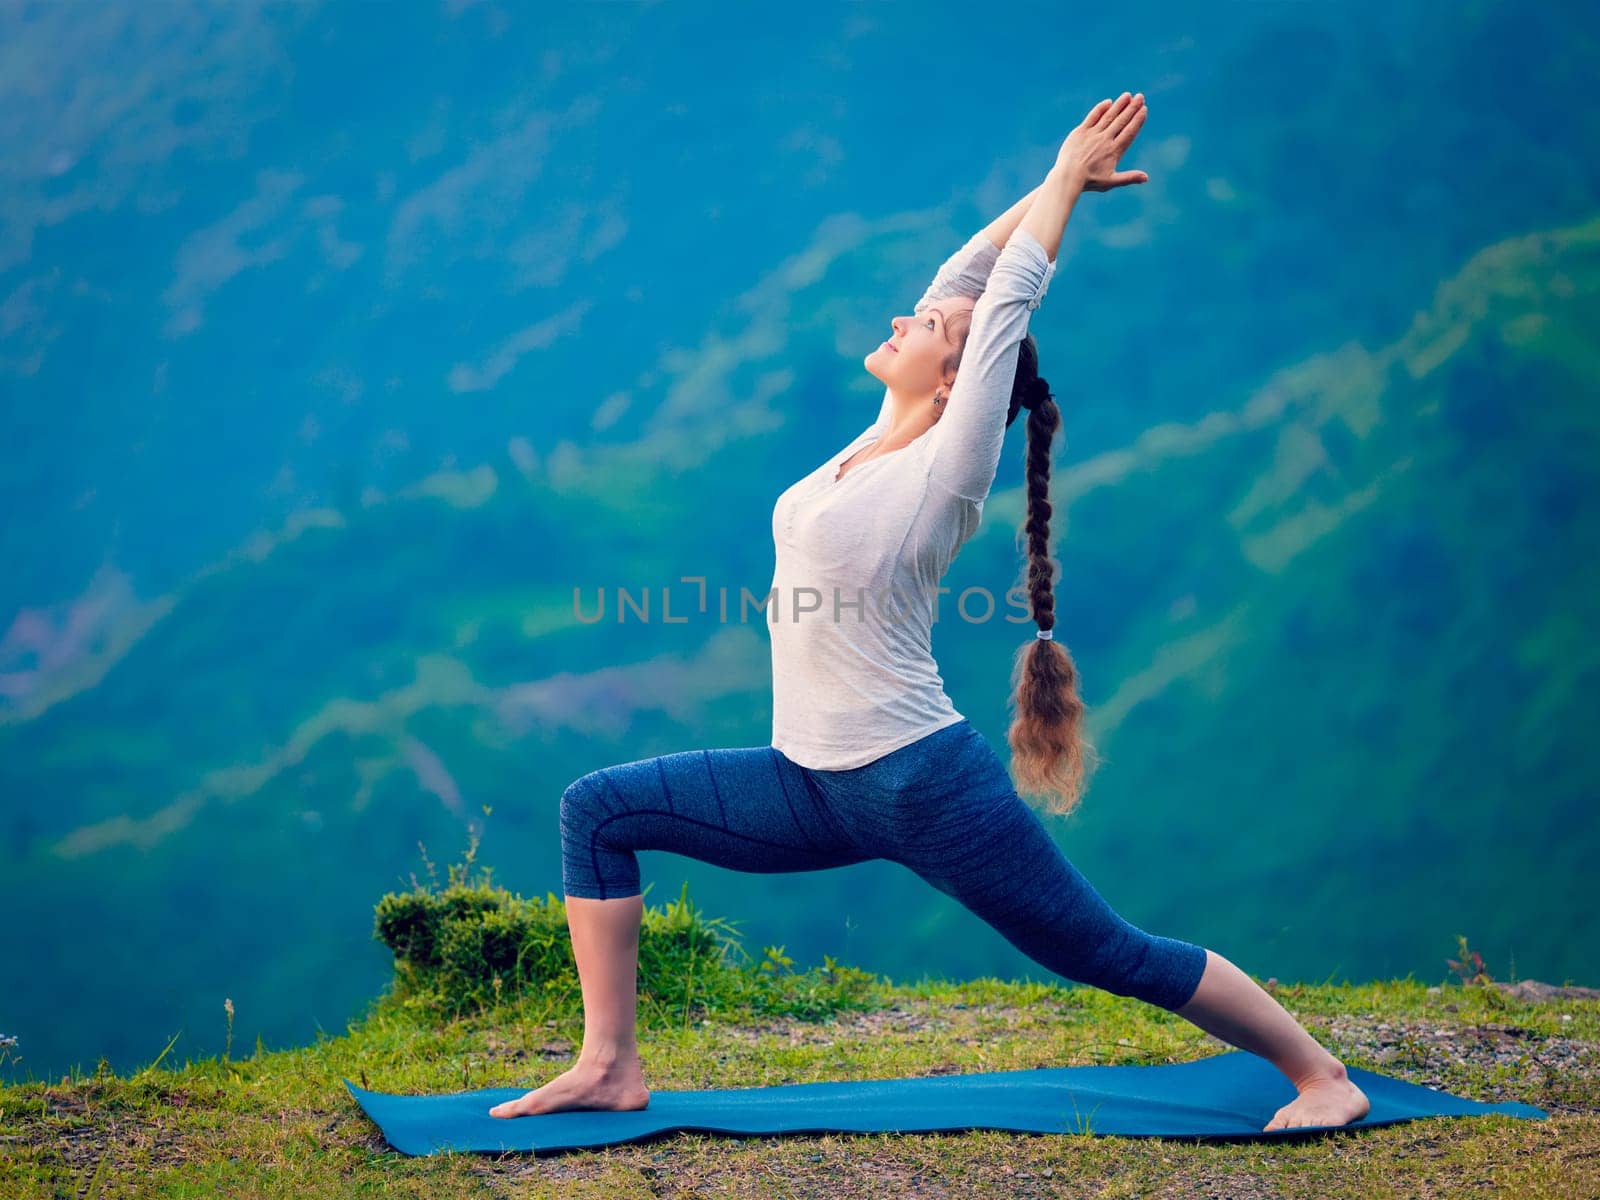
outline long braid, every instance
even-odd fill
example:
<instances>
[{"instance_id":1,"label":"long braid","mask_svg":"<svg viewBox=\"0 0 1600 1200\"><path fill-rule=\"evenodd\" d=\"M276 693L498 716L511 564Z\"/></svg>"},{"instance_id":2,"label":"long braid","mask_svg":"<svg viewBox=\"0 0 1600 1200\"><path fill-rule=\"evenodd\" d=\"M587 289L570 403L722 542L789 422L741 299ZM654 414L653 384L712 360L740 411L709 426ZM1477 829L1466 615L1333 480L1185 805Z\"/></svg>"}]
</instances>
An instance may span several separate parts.
<instances>
[{"instance_id":1,"label":"long braid","mask_svg":"<svg viewBox=\"0 0 1600 1200\"><path fill-rule=\"evenodd\" d=\"M1030 637L1014 658L1012 676L1014 716L1008 732L1014 778L1020 792L1045 797L1049 810L1064 815L1076 809L1096 758L1084 732L1086 707L1077 691L1078 675L1069 650L1059 639ZM1055 630L1054 583L1059 565L1049 552L1051 507L1049 491L1052 440L1061 423L1061 415L1047 382L1037 372L1037 347L1031 332L1022 341L1006 427L1023 408L1029 410L1025 459L1027 506L1022 532L1026 540L1025 592L1036 624L1041 631Z\"/></svg>"}]
</instances>

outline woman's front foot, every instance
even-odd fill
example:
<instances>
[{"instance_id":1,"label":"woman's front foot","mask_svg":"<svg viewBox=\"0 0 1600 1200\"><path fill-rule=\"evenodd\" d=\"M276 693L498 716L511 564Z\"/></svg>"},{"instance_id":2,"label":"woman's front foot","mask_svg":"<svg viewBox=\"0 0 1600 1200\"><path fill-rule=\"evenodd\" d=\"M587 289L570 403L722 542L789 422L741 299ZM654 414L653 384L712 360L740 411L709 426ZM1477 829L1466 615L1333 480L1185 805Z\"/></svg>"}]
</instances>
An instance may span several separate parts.
<instances>
[{"instance_id":1,"label":"woman's front foot","mask_svg":"<svg viewBox=\"0 0 1600 1200\"><path fill-rule=\"evenodd\" d=\"M1278 1110L1272 1120L1264 1127L1264 1131L1302 1126L1338 1126L1362 1119L1370 1110L1370 1103L1364 1092L1349 1079L1343 1064L1336 1063L1336 1070L1313 1077L1298 1088L1299 1094L1296 1099Z\"/></svg>"},{"instance_id":2,"label":"woman's front foot","mask_svg":"<svg viewBox=\"0 0 1600 1200\"><path fill-rule=\"evenodd\" d=\"M578 1109L623 1111L647 1108L651 1093L644 1083L641 1064L637 1056L626 1063L600 1064L580 1058L575 1065L558 1077L518 1098L495 1106L488 1111L492 1117L509 1118Z\"/></svg>"}]
</instances>

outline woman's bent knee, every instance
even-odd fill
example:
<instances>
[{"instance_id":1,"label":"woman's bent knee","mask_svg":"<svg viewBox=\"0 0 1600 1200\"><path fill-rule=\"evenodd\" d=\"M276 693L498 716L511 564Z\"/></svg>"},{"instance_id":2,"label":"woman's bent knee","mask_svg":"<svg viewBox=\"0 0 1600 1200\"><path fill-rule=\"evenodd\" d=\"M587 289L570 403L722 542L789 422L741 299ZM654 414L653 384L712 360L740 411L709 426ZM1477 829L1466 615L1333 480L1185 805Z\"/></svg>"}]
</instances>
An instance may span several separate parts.
<instances>
[{"instance_id":1,"label":"woman's bent knee","mask_svg":"<svg viewBox=\"0 0 1600 1200\"><path fill-rule=\"evenodd\" d=\"M592 772L571 782L562 793L559 809L560 824L564 836L568 830L592 825L600 814L597 801L599 791L596 773Z\"/></svg>"},{"instance_id":2,"label":"woman's bent knee","mask_svg":"<svg viewBox=\"0 0 1600 1200\"><path fill-rule=\"evenodd\" d=\"M568 785L561 798L559 819L564 893L587 899L607 899L630 895L639 892L640 877L637 859L631 848L625 844L608 845L604 829L615 817L600 801L601 792L595 774L591 772Z\"/></svg>"}]
</instances>

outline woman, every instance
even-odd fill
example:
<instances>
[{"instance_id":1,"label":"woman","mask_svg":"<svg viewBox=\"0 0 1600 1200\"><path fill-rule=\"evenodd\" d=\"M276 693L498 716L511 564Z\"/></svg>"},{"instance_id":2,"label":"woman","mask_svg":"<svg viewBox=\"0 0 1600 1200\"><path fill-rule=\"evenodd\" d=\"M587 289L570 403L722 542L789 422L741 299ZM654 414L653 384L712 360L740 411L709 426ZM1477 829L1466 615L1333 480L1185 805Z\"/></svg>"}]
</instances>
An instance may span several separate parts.
<instances>
[{"instance_id":1,"label":"woman","mask_svg":"<svg viewBox=\"0 0 1600 1200\"><path fill-rule=\"evenodd\" d=\"M836 457L782 494L772 517L776 562L770 619L774 692L772 745L675 753L594 771L569 785L560 804L566 907L585 1008L584 1046L570 1071L490 1113L506 1118L571 1109L639 1109L649 1104L636 1043L636 968L642 900L636 850L669 850L739 871L812 871L882 858L905 865L979 915L1032 958L1067 978L1154 1003L1277 1065L1298 1089L1264 1129L1347 1123L1366 1115L1370 1104L1340 1062L1232 962L1198 945L1146 933L1120 917L1061 852L1017 790L1048 796L1066 813L1079 801L1087 753L1073 660L1053 636L1053 562L1048 555L1048 450L1061 416L1038 367L1028 321L1048 286L1065 222L1079 194L1147 181L1143 172L1115 170L1147 116L1142 95L1099 102L1065 141L1047 180L944 263L911 317L892 321L894 336L866 358L867 368L888 384L879 418ZM1016 786L989 744L946 697L929 645L938 581L977 526L997 468L1004 431L1027 409L1028 598L1038 630L1016 659L1016 717L1009 732Z\"/></svg>"}]
</instances>

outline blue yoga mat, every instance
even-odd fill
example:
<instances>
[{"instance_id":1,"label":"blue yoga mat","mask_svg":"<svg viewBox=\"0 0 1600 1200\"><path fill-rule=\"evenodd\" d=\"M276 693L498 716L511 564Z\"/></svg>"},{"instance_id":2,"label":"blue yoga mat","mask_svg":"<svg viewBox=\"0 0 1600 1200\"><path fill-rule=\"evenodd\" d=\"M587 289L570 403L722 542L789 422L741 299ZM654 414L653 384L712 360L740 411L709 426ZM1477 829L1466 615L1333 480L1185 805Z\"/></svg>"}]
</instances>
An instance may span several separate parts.
<instances>
[{"instance_id":1,"label":"blue yoga mat","mask_svg":"<svg viewBox=\"0 0 1600 1200\"><path fill-rule=\"evenodd\" d=\"M556 1151L634 1142L681 1129L736 1135L830 1132L919 1132L981 1128L1044 1133L1082 1133L1217 1139L1276 1138L1320 1131L1374 1127L1430 1116L1465 1116L1495 1113L1541 1120L1549 1115L1540 1108L1516 1102L1483 1103L1355 1067L1348 1072L1372 1103L1368 1117L1350 1124L1263 1131L1277 1109L1295 1098L1296 1089L1269 1061L1248 1051L1235 1050L1189 1062L1141 1066L1085 1066L714 1090L653 1090L648 1108L635 1111L574 1110L508 1119L490 1117L489 1108L525 1094L535 1084L432 1095L399 1095L367 1091L344 1079L347 1088L395 1149L410 1156L448 1151Z\"/></svg>"}]
</instances>

